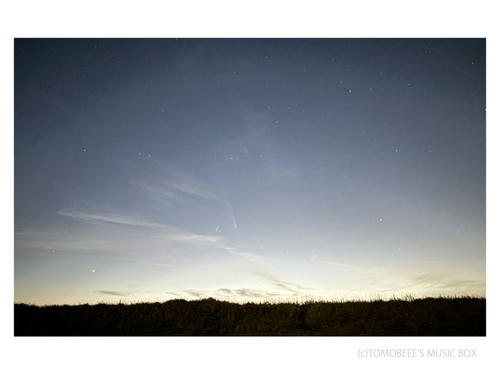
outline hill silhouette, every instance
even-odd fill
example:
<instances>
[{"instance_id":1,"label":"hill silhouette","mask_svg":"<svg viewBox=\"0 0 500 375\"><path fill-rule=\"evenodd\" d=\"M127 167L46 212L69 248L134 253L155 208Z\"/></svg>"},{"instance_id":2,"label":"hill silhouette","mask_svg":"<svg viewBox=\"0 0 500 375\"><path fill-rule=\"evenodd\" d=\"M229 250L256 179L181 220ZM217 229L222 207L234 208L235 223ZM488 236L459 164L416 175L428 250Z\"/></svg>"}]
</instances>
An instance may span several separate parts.
<instances>
[{"instance_id":1,"label":"hill silhouette","mask_svg":"<svg viewBox=\"0 0 500 375\"><path fill-rule=\"evenodd\" d=\"M191 336L388 336L486 336L486 302L484 298L460 297L456 298L433 298L378 301L283 303L252 303L240 304L210 299L192 301L172 300L161 303L70 305L39 306L23 304L14 304L14 335L19 336Z\"/></svg>"}]
</instances>

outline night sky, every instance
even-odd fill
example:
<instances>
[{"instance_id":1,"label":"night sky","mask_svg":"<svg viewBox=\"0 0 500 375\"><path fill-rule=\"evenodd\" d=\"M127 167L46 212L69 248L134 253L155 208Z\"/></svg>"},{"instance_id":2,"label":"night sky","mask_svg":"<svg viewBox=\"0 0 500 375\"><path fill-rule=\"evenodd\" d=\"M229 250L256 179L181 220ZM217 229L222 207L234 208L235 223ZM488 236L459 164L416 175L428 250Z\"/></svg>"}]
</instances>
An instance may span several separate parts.
<instances>
[{"instance_id":1,"label":"night sky","mask_svg":"<svg viewBox=\"0 0 500 375\"><path fill-rule=\"evenodd\" d=\"M236 301L320 298L371 298L375 297L485 294L485 39L15 39L15 301L40 304L153 301L180 298L214 297Z\"/></svg>"}]
</instances>

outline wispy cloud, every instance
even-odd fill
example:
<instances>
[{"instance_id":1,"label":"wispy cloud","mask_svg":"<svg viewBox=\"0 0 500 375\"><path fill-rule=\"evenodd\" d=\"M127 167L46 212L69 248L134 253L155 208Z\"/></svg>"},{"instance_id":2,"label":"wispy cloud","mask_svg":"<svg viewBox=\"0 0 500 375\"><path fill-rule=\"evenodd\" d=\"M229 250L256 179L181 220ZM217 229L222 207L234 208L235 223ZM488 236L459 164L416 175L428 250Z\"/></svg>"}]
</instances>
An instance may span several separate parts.
<instances>
[{"instance_id":1,"label":"wispy cloud","mask_svg":"<svg viewBox=\"0 0 500 375\"><path fill-rule=\"evenodd\" d=\"M221 288L217 290L218 294L226 297L231 296L245 297L256 298L269 298L273 297L280 296L280 294L275 292L264 291L259 289L243 288L230 289L228 288Z\"/></svg>"},{"instance_id":2,"label":"wispy cloud","mask_svg":"<svg viewBox=\"0 0 500 375\"><path fill-rule=\"evenodd\" d=\"M413 294L424 293L427 295L432 294L484 294L485 290L485 281L472 279L462 279L453 277L449 277L437 274L428 273L424 273L404 279L399 282L393 282L385 283L375 290L376 292L385 293L409 293Z\"/></svg>"},{"instance_id":3,"label":"wispy cloud","mask_svg":"<svg viewBox=\"0 0 500 375\"><path fill-rule=\"evenodd\" d=\"M57 213L62 216L95 224L104 224L121 225L142 228L153 228L157 229L157 236L162 236L164 240L179 242L208 242L213 243L218 241L223 237L198 234L170 225L153 222L132 217L113 214L87 213L75 211L67 211L61 210Z\"/></svg>"},{"instance_id":4,"label":"wispy cloud","mask_svg":"<svg viewBox=\"0 0 500 375\"><path fill-rule=\"evenodd\" d=\"M103 223L107 224L124 225L138 227L146 227L163 228L167 228L168 226L162 224L150 222L148 221L124 216L109 214L108 215L102 214L87 213L75 211L71 211L59 210L57 213L62 216L68 217L74 219L88 222L98 224Z\"/></svg>"},{"instance_id":5,"label":"wispy cloud","mask_svg":"<svg viewBox=\"0 0 500 375\"><path fill-rule=\"evenodd\" d=\"M231 218L232 224L234 229L238 230L239 229L235 214L234 213L233 208L229 201L225 200L224 202L225 202L226 209L230 218Z\"/></svg>"},{"instance_id":6,"label":"wispy cloud","mask_svg":"<svg viewBox=\"0 0 500 375\"><path fill-rule=\"evenodd\" d=\"M175 190L189 196L192 196L208 200L220 200L220 195L206 185L184 177L183 181L173 182L166 182L166 185L169 186Z\"/></svg>"},{"instance_id":7,"label":"wispy cloud","mask_svg":"<svg viewBox=\"0 0 500 375\"><path fill-rule=\"evenodd\" d=\"M84 239L79 236L69 234L61 232L52 231L32 230L27 229L23 230L16 230L15 235L15 242L16 250L29 249L37 249L46 251L54 249L57 250L92 250L97 246L105 244L105 241L101 241L94 239Z\"/></svg>"},{"instance_id":8,"label":"wispy cloud","mask_svg":"<svg viewBox=\"0 0 500 375\"><path fill-rule=\"evenodd\" d=\"M365 271L379 271L383 269L379 267L368 267L355 264L351 264L342 262L334 261L330 259L323 259L325 258L318 256L314 250L311 254L310 261L315 263L319 263L343 268L352 270Z\"/></svg>"},{"instance_id":9,"label":"wispy cloud","mask_svg":"<svg viewBox=\"0 0 500 375\"><path fill-rule=\"evenodd\" d=\"M352 269L358 269L361 267L355 265L338 262L325 260L321 259L316 259L317 262L329 265L331 265L345 268Z\"/></svg>"},{"instance_id":10,"label":"wispy cloud","mask_svg":"<svg viewBox=\"0 0 500 375\"><path fill-rule=\"evenodd\" d=\"M157 171L156 176L160 176L153 183L135 182L133 183L139 186L151 190L156 190L156 188L160 187L159 191L164 193L173 194L172 198L179 198L182 194L188 197L195 197L210 200L221 200L221 193L210 185L192 177L185 171L180 170L172 164L158 159L152 158L149 162Z\"/></svg>"},{"instance_id":11,"label":"wispy cloud","mask_svg":"<svg viewBox=\"0 0 500 375\"><path fill-rule=\"evenodd\" d=\"M93 292L95 293L104 295L115 296L120 296L122 297L131 295L131 293L117 291L109 290L97 290Z\"/></svg>"},{"instance_id":12,"label":"wispy cloud","mask_svg":"<svg viewBox=\"0 0 500 375\"><path fill-rule=\"evenodd\" d=\"M178 297L181 297L182 295L178 293L174 292L173 292L168 291L164 293L171 295Z\"/></svg>"},{"instance_id":13,"label":"wispy cloud","mask_svg":"<svg viewBox=\"0 0 500 375\"><path fill-rule=\"evenodd\" d=\"M204 297L206 294L206 292L201 291L193 289L188 289L183 291L190 296L193 296L199 298Z\"/></svg>"},{"instance_id":14,"label":"wispy cloud","mask_svg":"<svg viewBox=\"0 0 500 375\"><path fill-rule=\"evenodd\" d=\"M230 254L238 256L250 262L251 262L263 265L269 265L269 264L263 256L249 252L241 251L233 247L229 246L221 246L221 248L227 250Z\"/></svg>"},{"instance_id":15,"label":"wispy cloud","mask_svg":"<svg viewBox=\"0 0 500 375\"><path fill-rule=\"evenodd\" d=\"M279 279L272 275L268 273L262 272L251 272L251 273L264 279L271 283L275 287L295 293L299 294L303 294L305 290L311 290L313 289L296 283L286 281Z\"/></svg>"},{"instance_id":16,"label":"wispy cloud","mask_svg":"<svg viewBox=\"0 0 500 375\"><path fill-rule=\"evenodd\" d=\"M472 288L481 288L485 287L485 282L479 280L459 279L446 277L439 275L434 274L426 273L417 276L410 280L407 285L412 287L419 286L436 288L441 289L449 289Z\"/></svg>"},{"instance_id":17,"label":"wispy cloud","mask_svg":"<svg viewBox=\"0 0 500 375\"><path fill-rule=\"evenodd\" d=\"M152 196L168 205L198 203L200 199L212 202L217 202L226 212L233 228L238 231L239 227L233 206L223 190L218 189L206 183L189 176L185 171L180 171L170 164L153 158L150 163L158 169L156 175L160 176L154 182L134 181L132 184L140 188L148 194L148 196Z\"/></svg>"},{"instance_id":18,"label":"wispy cloud","mask_svg":"<svg viewBox=\"0 0 500 375\"><path fill-rule=\"evenodd\" d=\"M116 257L121 264L129 264L132 260L137 266L146 267L153 271L166 272L165 268L182 267L193 262L191 251L212 251L214 256L222 249L230 255L238 257L245 261L261 265L269 265L268 261L261 255L242 250L235 245L227 242L222 236L199 234L170 225L121 214L90 212L85 212L74 210L61 210L57 213L62 217L91 225L75 227L68 231L53 230L47 231L31 229L18 229L15 234L16 248L21 251L43 251L54 255L54 251L61 252L103 252Z\"/></svg>"},{"instance_id":19,"label":"wispy cloud","mask_svg":"<svg viewBox=\"0 0 500 375\"><path fill-rule=\"evenodd\" d=\"M156 185L152 185L144 182L139 182L135 181L131 183L137 187L145 191L150 194L150 196L161 202L170 206L174 203L179 203L186 204L187 202L181 195L175 192L167 186Z\"/></svg>"},{"instance_id":20,"label":"wispy cloud","mask_svg":"<svg viewBox=\"0 0 500 375\"><path fill-rule=\"evenodd\" d=\"M291 295L288 293L281 293L273 291L269 291L261 289L251 288L218 288L220 289L213 290L185 289L183 292L185 297L206 298L212 297L221 298L250 298L267 299L275 297L283 297L285 298ZM176 292L175 296L182 297L184 296ZM168 293L173 295L175 293Z\"/></svg>"}]
</instances>

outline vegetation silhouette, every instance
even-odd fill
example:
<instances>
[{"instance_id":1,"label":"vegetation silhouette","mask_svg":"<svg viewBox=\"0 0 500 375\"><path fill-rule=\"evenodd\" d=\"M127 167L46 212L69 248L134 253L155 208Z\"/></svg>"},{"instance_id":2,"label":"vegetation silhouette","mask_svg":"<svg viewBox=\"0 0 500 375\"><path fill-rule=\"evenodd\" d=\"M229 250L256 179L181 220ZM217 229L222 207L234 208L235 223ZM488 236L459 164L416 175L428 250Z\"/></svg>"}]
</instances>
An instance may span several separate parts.
<instances>
[{"instance_id":1,"label":"vegetation silhouette","mask_svg":"<svg viewBox=\"0 0 500 375\"><path fill-rule=\"evenodd\" d=\"M14 335L19 336L486 336L486 299L475 297L430 298L414 299L410 297L404 299L365 301L287 303L249 303L241 304L209 299L190 301L180 299L157 303L34 306L25 304L14 304Z\"/></svg>"}]
</instances>

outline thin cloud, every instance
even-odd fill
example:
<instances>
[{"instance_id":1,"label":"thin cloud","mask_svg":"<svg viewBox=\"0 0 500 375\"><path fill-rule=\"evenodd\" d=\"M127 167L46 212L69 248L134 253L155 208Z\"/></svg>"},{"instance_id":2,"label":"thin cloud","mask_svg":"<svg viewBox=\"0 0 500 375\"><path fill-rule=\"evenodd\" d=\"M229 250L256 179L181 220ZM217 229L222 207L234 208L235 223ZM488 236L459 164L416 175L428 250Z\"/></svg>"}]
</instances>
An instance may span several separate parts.
<instances>
[{"instance_id":1,"label":"thin cloud","mask_svg":"<svg viewBox=\"0 0 500 375\"><path fill-rule=\"evenodd\" d=\"M115 261L120 264L130 263L129 258L138 264L156 271L165 272L164 268L182 266L182 260L190 259L191 251L211 251L216 253L223 242L223 237L219 236L199 234L168 225L150 222L130 217L71 211L62 211L62 217L72 220L76 220L93 225L71 227L64 231L55 229L43 230L36 228L17 228L15 234L15 242L16 252L26 254L30 253L45 254L52 257L57 257L64 253L78 252L104 254L114 257Z\"/></svg>"},{"instance_id":2,"label":"thin cloud","mask_svg":"<svg viewBox=\"0 0 500 375\"><path fill-rule=\"evenodd\" d=\"M421 290L431 292L437 292L441 291L445 293L463 292L466 293L484 293L485 289L485 282L480 280L451 278L436 274L424 273L410 278L399 284L387 285L385 289L378 291L381 292L402 292L407 291L411 292Z\"/></svg>"},{"instance_id":3,"label":"thin cloud","mask_svg":"<svg viewBox=\"0 0 500 375\"><path fill-rule=\"evenodd\" d=\"M177 193L181 193L187 196L196 197L208 200L221 200L221 194L209 185L191 177L183 171L178 170L175 166L170 163L162 161L161 160L152 158L150 161L152 165L156 166L162 173L157 174L163 177L160 181L159 185L169 189L172 192Z\"/></svg>"},{"instance_id":4,"label":"thin cloud","mask_svg":"<svg viewBox=\"0 0 500 375\"><path fill-rule=\"evenodd\" d=\"M226 209L230 218L232 222L233 228L236 230L240 229L239 228L236 218L235 214L234 213L233 208L229 201L225 200L224 202L225 202Z\"/></svg>"},{"instance_id":5,"label":"thin cloud","mask_svg":"<svg viewBox=\"0 0 500 375\"><path fill-rule=\"evenodd\" d=\"M57 213L62 216L95 224L108 224L130 226L140 228L153 228L161 230L159 233L165 237L165 240L179 242L211 242L211 243L219 241L223 237L198 234L184 230L174 226L152 222L131 217L112 214L94 214L75 211L70 212L61 210Z\"/></svg>"},{"instance_id":6,"label":"thin cloud","mask_svg":"<svg viewBox=\"0 0 500 375\"><path fill-rule=\"evenodd\" d=\"M214 297L238 297L257 298L261 298L265 299L273 297L281 296L285 297L286 296L276 292L272 292L259 289L245 288L236 288L232 289L228 288L220 288L214 291L200 290L193 289L185 290L184 292L191 296L199 298Z\"/></svg>"},{"instance_id":7,"label":"thin cloud","mask_svg":"<svg viewBox=\"0 0 500 375\"><path fill-rule=\"evenodd\" d=\"M168 228L169 226L144 220L118 215L114 215L94 214L75 211L71 211L59 210L57 213L62 216L67 217L74 219L98 224L103 223L108 224L123 225L136 227L157 228Z\"/></svg>"},{"instance_id":8,"label":"thin cloud","mask_svg":"<svg viewBox=\"0 0 500 375\"><path fill-rule=\"evenodd\" d=\"M168 204L177 203L188 204L190 199L198 200L201 199L208 201L217 202L223 205L234 229L238 231L239 227L237 220L232 204L227 198L225 193L215 188L210 185L191 177L186 173L177 169L169 163L164 162L153 158L150 162L160 170L157 174L163 177L155 184L143 182L134 182L133 184L143 189L149 193L154 194Z\"/></svg>"},{"instance_id":9,"label":"thin cloud","mask_svg":"<svg viewBox=\"0 0 500 375\"><path fill-rule=\"evenodd\" d=\"M168 291L164 293L167 294L172 295L177 297L181 297L181 294L175 292L171 292Z\"/></svg>"},{"instance_id":10,"label":"thin cloud","mask_svg":"<svg viewBox=\"0 0 500 375\"><path fill-rule=\"evenodd\" d=\"M199 183L192 181L181 181L183 182L171 183L166 183L171 187L179 192L183 193L183 194L205 199L208 200L220 200L219 195L205 186Z\"/></svg>"},{"instance_id":11,"label":"thin cloud","mask_svg":"<svg viewBox=\"0 0 500 375\"><path fill-rule=\"evenodd\" d=\"M311 290L313 289L296 283L281 280L270 274L263 272L252 272L253 274L258 276L268 281L276 287L295 293L299 294L303 294L302 290Z\"/></svg>"},{"instance_id":12,"label":"thin cloud","mask_svg":"<svg viewBox=\"0 0 500 375\"><path fill-rule=\"evenodd\" d=\"M166 203L169 207L174 203L180 203L185 204L188 202L184 198L177 194L172 190L167 187L165 187L158 185L152 185L142 182L133 182L132 185L136 186L149 193L151 197L155 198L163 203Z\"/></svg>"},{"instance_id":13,"label":"thin cloud","mask_svg":"<svg viewBox=\"0 0 500 375\"><path fill-rule=\"evenodd\" d=\"M241 251L235 249L231 247L227 248L228 247L222 247L225 248L231 254L238 256L250 262L251 262L263 265L267 265L269 264L265 259L265 258L259 255L253 253Z\"/></svg>"},{"instance_id":14,"label":"thin cloud","mask_svg":"<svg viewBox=\"0 0 500 375\"><path fill-rule=\"evenodd\" d=\"M261 298L266 298L275 297L280 295L279 293L262 291L262 290L243 288L239 289L237 289L231 290L232 294L242 297Z\"/></svg>"},{"instance_id":15,"label":"thin cloud","mask_svg":"<svg viewBox=\"0 0 500 375\"><path fill-rule=\"evenodd\" d=\"M118 291L108 290L96 290L98 291L94 291L94 293L106 295L115 296L120 296L122 297L131 295L131 293L122 292Z\"/></svg>"},{"instance_id":16,"label":"thin cloud","mask_svg":"<svg viewBox=\"0 0 500 375\"><path fill-rule=\"evenodd\" d=\"M266 259L266 258L260 255L253 253L239 250L239 249L233 246L231 246L223 244L218 247L220 248L227 251L231 254L242 258L247 261L263 265L269 265L269 263Z\"/></svg>"},{"instance_id":17,"label":"thin cloud","mask_svg":"<svg viewBox=\"0 0 500 375\"><path fill-rule=\"evenodd\" d=\"M433 274L427 273L414 277L407 285L414 286L421 286L432 287L441 289L470 288L480 288L485 286L485 282L478 280L460 279L448 278Z\"/></svg>"},{"instance_id":18,"label":"thin cloud","mask_svg":"<svg viewBox=\"0 0 500 375\"><path fill-rule=\"evenodd\" d=\"M184 290L184 292L191 296L193 296L199 298L204 297L206 293L198 290L192 289L187 289L189 290Z\"/></svg>"},{"instance_id":19,"label":"thin cloud","mask_svg":"<svg viewBox=\"0 0 500 375\"><path fill-rule=\"evenodd\" d=\"M324 259L320 257L313 251L310 258L311 262L320 263L348 269L353 270L378 271L382 270L382 268L376 267L366 267L354 264L350 264L341 262L333 261L328 259Z\"/></svg>"},{"instance_id":20,"label":"thin cloud","mask_svg":"<svg viewBox=\"0 0 500 375\"><path fill-rule=\"evenodd\" d=\"M345 268L353 269L357 269L361 268L361 267L354 265L338 262L324 260L318 259L317 262L329 265L332 265Z\"/></svg>"},{"instance_id":21,"label":"thin cloud","mask_svg":"<svg viewBox=\"0 0 500 375\"><path fill-rule=\"evenodd\" d=\"M358 267L353 265L340 262L325 260L319 257L314 250L311 253L311 259L310 257L311 262L316 262L331 265L347 268L358 268Z\"/></svg>"}]
</instances>

